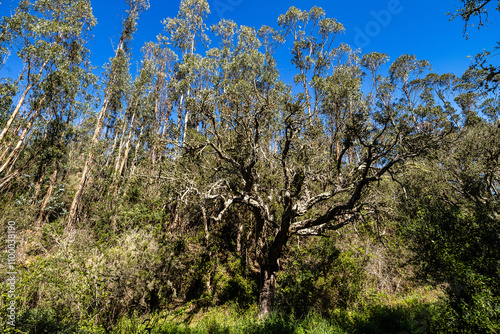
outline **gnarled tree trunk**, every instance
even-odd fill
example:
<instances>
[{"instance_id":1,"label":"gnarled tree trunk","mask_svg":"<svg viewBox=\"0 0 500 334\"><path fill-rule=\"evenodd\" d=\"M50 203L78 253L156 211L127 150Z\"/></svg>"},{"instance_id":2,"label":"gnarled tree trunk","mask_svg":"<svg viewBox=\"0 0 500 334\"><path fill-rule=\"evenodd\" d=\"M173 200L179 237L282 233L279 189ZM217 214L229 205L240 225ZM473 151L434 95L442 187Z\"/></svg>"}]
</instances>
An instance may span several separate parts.
<instances>
[{"instance_id":1,"label":"gnarled tree trunk","mask_svg":"<svg viewBox=\"0 0 500 334\"><path fill-rule=\"evenodd\" d=\"M260 261L260 268L261 272L260 276L259 307L259 318L262 318L268 315L273 309L276 290L276 275L279 270L279 261L282 256L285 247L289 238L289 229L291 221L290 216L291 215L285 214L282 219L280 228L271 244L262 250L262 257ZM271 223L270 225L275 225Z\"/></svg>"},{"instance_id":2,"label":"gnarled tree trunk","mask_svg":"<svg viewBox=\"0 0 500 334\"><path fill-rule=\"evenodd\" d=\"M268 315L273 309L273 305L275 296L276 288L276 274L279 269L277 260L274 264L267 264L261 267L260 283L259 300L259 318L262 318Z\"/></svg>"}]
</instances>

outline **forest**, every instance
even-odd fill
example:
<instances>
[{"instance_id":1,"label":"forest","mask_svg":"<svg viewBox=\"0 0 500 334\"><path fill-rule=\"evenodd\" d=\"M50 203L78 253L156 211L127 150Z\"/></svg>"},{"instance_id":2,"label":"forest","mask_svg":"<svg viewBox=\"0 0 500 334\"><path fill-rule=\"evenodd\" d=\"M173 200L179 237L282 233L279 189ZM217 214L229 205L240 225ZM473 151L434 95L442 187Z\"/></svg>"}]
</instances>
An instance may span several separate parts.
<instances>
[{"instance_id":1,"label":"forest","mask_svg":"<svg viewBox=\"0 0 500 334\"><path fill-rule=\"evenodd\" d=\"M337 40L346 28L321 8L299 9L293 6L268 26L248 27L224 18L211 27L205 23L211 9L207 0L181 0L178 12L165 19L156 39L133 51L132 41L149 6L149 0L126 0L120 37L113 41L115 55L105 64L92 64L92 29L97 25L90 0L20 0L9 15L0 17L0 220L1 224L0 329L5 333L163 333L167 334L236 333L382 333L500 333L500 66L493 64L500 45L486 45L464 73L435 73L430 62L408 53L391 60L383 51L366 53ZM449 17L467 28L488 25L488 13L500 11L500 0L456 0ZM283 52L294 73L288 81L280 71ZM142 59L134 70L132 51Z\"/></svg>"}]
</instances>

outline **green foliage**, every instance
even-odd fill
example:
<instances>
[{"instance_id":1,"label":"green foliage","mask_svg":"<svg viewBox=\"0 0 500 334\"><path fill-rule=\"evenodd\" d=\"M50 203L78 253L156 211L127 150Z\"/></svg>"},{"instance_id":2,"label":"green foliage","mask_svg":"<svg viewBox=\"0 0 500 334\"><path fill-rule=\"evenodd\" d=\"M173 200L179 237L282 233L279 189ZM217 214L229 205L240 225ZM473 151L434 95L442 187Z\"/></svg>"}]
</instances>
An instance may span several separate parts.
<instances>
[{"instance_id":1,"label":"green foliage","mask_svg":"<svg viewBox=\"0 0 500 334\"><path fill-rule=\"evenodd\" d=\"M255 311L249 311L241 313L232 308L220 308L212 309L190 324L173 318L171 313L154 313L143 315L135 314L123 317L111 332L115 334L124 334L144 331L158 334L162 333L175 334L204 334L208 333L239 334L320 334L375 333L394 334L403 332L414 333L434 333L434 324L432 319L440 315L441 310L423 304L415 303L414 305L398 306L390 306L372 305L369 309L334 312L331 316L325 317L312 312L300 318L291 317L281 313L273 313L261 321L257 317ZM103 333L102 329L96 326L83 326L76 329L75 333Z\"/></svg>"},{"instance_id":2,"label":"green foliage","mask_svg":"<svg viewBox=\"0 0 500 334\"><path fill-rule=\"evenodd\" d=\"M495 126L480 123L467 127L455 145L452 154L441 160L438 167L433 162L424 162L416 168L410 169L406 183L408 197L403 197L401 211L405 220L403 230L411 242L411 246L416 253L415 261L421 265L421 273L434 282L447 283L448 307L439 321L440 325L439 330L446 332L481 333L493 333L499 330L500 312L499 304L500 286L498 280L500 252L497 246L499 239L498 231L500 227L498 194L494 190L498 181L498 169L499 147L497 137L498 130Z\"/></svg>"},{"instance_id":3,"label":"green foliage","mask_svg":"<svg viewBox=\"0 0 500 334\"><path fill-rule=\"evenodd\" d=\"M218 298L221 303L226 303L231 302L236 303L244 309L255 303L255 297L257 294L257 282L250 277L245 277L242 266L237 259L234 264L230 264L229 267L230 272L229 275L226 274L222 281L217 284L221 285L218 295Z\"/></svg>"},{"instance_id":4,"label":"green foliage","mask_svg":"<svg viewBox=\"0 0 500 334\"><path fill-rule=\"evenodd\" d=\"M430 306L418 303L411 305L404 304L396 305L383 305L374 303L361 310L350 311L340 310L335 310L332 316L332 321L349 333L371 333L378 334L407 332L412 333L428 333L432 319L432 315L439 311Z\"/></svg>"},{"instance_id":5,"label":"green foliage","mask_svg":"<svg viewBox=\"0 0 500 334\"><path fill-rule=\"evenodd\" d=\"M65 319L64 315L57 314L57 312L52 309L35 308L27 311L19 316L17 320L18 325L15 329L28 333L46 333L63 334L78 333L78 326L75 324L64 325L66 319Z\"/></svg>"},{"instance_id":6,"label":"green foliage","mask_svg":"<svg viewBox=\"0 0 500 334\"><path fill-rule=\"evenodd\" d=\"M115 245L102 250L87 235L77 233L71 236L73 240L50 233L50 238L56 239L59 243L49 256L38 257L23 270L18 283L23 289L20 298L22 302L20 312L30 326L46 327L55 326L61 330L68 326L81 325L91 318L97 324L109 328L120 318L132 310L148 312L158 308L182 291L180 287L185 278L178 275L178 271L183 269L179 255L174 248L175 242L159 243L152 233L141 230L131 230L124 234Z\"/></svg>"},{"instance_id":7,"label":"green foliage","mask_svg":"<svg viewBox=\"0 0 500 334\"><path fill-rule=\"evenodd\" d=\"M358 300L363 289L366 278L364 271L364 260L357 258L350 252L340 252L335 245L335 239L320 238L319 240L306 240L300 246L296 246L285 258L284 269L278 276L277 282L279 287L278 304L283 311L301 317L312 311L316 311L326 315L333 309L353 306Z\"/></svg>"},{"instance_id":8,"label":"green foliage","mask_svg":"<svg viewBox=\"0 0 500 334\"><path fill-rule=\"evenodd\" d=\"M204 20L210 12L208 2L204 0L182 0L180 6L179 12L177 18L169 18L164 21L165 29L172 35L171 39L174 45L182 51L183 55L187 53L194 54L195 44L199 41L205 45L209 42L208 36L205 33L206 28Z\"/></svg>"}]
</instances>

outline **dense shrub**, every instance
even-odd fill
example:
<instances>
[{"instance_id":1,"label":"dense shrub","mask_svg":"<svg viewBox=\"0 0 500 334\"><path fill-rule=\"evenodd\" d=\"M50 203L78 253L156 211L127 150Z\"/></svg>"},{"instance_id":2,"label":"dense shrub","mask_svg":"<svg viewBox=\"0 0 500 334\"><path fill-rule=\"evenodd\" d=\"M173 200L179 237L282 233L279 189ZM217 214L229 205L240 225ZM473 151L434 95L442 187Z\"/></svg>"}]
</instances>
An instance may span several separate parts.
<instances>
[{"instance_id":1,"label":"dense shrub","mask_svg":"<svg viewBox=\"0 0 500 334\"><path fill-rule=\"evenodd\" d=\"M279 294L277 298L277 303L282 310L300 317L313 310L318 311L325 314L338 307L347 307L353 305L357 300L364 287L365 277L363 266L365 262L365 258L357 258L353 252L340 252L335 245L335 238L317 238L304 241L301 246L294 247L286 257L283 265L284 270L278 274L277 284L279 285Z\"/></svg>"}]
</instances>

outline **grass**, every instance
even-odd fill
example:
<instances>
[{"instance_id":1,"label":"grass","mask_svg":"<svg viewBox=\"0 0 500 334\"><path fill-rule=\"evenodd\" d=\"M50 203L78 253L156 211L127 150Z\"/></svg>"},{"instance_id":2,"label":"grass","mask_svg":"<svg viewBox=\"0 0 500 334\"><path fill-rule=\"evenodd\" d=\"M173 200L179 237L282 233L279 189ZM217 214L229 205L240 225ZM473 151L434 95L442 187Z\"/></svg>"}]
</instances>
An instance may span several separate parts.
<instances>
[{"instance_id":1,"label":"grass","mask_svg":"<svg viewBox=\"0 0 500 334\"><path fill-rule=\"evenodd\" d=\"M237 304L201 309L185 306L177 310L160 312L147 315L142 315L135 313L122 317L112 330L107 332L102 328L98 328L91 318L86 323L70 324L61 320L56 313L46 310L32 310L20 318L28 322L22 329L22 333L40 333L61 334L65 333L128 334L286 334L354 334L368 333L373 334L428 333L433 317L440 312L439 293L429 299L430 291L414 291L414 293L397 297L379 294L364 298L364 302L354 308L333 310L328 314L310 313L300 318L281 313L274 313L262 321L258 319L256 306L242 310Z\"/></svg>"},{"instance_id":2,"label":"grass","mask_svg":"<svg viewBox=\"0 0 500 334\"><path fill-rule=\"evenodd\" d=\"M171 312L154 315L148 322L153 324L150 334L293 334L346 334L369 333L373 334L410 333L427 333L432 318L432 314L439 311L439 307L431 303L423 303L418 296L412 296L400 299L399 304L395 301L374 304L372 300L365 306L361 306L355 309L348 310L336 309L329 315L321 315L317 313L311 313L301 318L297 319L285 314L274 313L262 321L258 320L257 313L255 308L243 311L234 306L213 308L190 315L185 313L180 316ZM124 318L113 331L114 334L143 333L148 333L147 326L132 318Z\"/></svg>"},{"instance_id":3,"label":"grass","mask_svg":"<svg viewBox=\"0 0 500 334\"><path fill-rule=\"evenodd\" d=\"M347 333L336 325L316 315L310 315L303 319L298 320L289 318L285 315L274 313L263 321L259 321L254 314L245 313L240 315L234 314L228 315L227 310L213 309L206 314L201 321L195 324L189 324L173 321L158 321L157 325L151 331L151 333L158 334L267 334L320 334L335 333L342 334ZM137 333L148 333L143 326L139 327L134 331L131 331L131 327L120 323L115 330L114 334Z\"/></svg>"}]
</instances>

